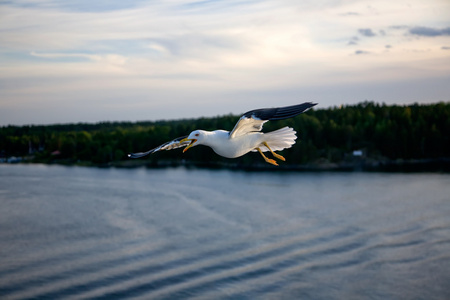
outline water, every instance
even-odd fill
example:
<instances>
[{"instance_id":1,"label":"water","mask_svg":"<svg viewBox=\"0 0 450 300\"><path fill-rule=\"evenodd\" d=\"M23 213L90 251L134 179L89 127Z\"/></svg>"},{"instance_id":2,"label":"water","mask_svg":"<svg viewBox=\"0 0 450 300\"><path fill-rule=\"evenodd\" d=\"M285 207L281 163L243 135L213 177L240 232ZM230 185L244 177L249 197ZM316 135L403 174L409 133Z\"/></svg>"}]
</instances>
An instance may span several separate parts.
<instances>
[{"instance_id":1,"label":"water","mask_svg":"<svg viewBox=\"0 0 450 300\"><path fill-rule=\"evenodd\" d=\"M0 299L311 299L450 299L450 174L326 173L257 173L234 171L172 169L105 169L36 165L0 165Z\"/></svg>"}]
</instances>

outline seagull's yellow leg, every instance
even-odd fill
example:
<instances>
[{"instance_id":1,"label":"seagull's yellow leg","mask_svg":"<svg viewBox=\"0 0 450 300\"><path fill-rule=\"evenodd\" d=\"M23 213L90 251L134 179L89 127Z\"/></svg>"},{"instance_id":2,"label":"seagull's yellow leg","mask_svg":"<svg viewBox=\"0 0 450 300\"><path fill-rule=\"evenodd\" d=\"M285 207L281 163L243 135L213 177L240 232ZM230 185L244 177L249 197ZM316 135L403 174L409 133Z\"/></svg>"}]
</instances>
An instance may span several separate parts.
<instances>
[{"instance_id":1,"label":"seagull's yellow leg","mask_svg":"<svg viewBox=\"0 0 450 300\"><path fill-rule=\"evenodd\" d=\"M272 151L268 145L267 142L263 142L264 146L267 147L274 157L275 157L283 161L287 160L282 156Z\"/></svg>"},{"instance_id":2,"label":"seagull's yellow leg","mask_svg":"<svg viewBox=\"0 0 450 300\"><path fill-rule=\"evenodd\" d=\"M267 158L263 153L260 148L256 148L262 156L266 162L272 164L276 166L278 166L278 165L275 160Z\"/></svg>"}]
</instances>

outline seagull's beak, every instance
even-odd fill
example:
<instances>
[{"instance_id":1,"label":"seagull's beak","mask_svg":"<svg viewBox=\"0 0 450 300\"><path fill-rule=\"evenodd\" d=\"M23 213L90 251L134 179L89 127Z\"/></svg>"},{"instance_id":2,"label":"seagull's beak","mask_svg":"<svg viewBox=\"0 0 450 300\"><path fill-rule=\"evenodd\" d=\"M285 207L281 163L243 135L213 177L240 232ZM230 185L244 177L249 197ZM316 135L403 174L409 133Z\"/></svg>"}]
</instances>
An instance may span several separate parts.
<instances>
[{"instance_id":1,"label":"seagull's beak","mask_svg":"<svg viewBox=\"0 0 450 300\"><path fill-rule=\"evenodd\" d=\"M198 139L190 139L186 138L182 140L181 139L180 143L187 142L185 141L190 141L190 144L183 149L183 153L187 151L190 147L192 147L197 140Z\"/></svg>"}]
</instances>

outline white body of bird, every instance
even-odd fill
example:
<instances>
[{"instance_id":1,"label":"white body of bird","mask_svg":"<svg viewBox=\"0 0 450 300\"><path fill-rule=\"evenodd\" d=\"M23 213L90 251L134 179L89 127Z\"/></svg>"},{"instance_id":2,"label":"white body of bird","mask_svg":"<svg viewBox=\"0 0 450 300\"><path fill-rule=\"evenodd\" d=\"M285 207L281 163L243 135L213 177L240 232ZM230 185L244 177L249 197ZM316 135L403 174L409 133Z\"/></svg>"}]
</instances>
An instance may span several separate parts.
<instances>
[{"instance_id":1,"label":"white body of bird","mask_svg":"<svg viewBox=\"0 0 450 300\"><path fill-rule=\"evenodd\" d=\"M188 139L195 139L198 141L193 145L203 145L211 147L216 154L227 158L236 158L242 156L251 151L255 152L259 147L263 152L270 151L265 145L266 142L272 151L280 151L284 149L289 148L295 143L296 138L296 133L291 127L285 127L278 130L266 133L258 132L252 132L232 138L230 138L230 132L223 130L208 131L200 130L196 130L189 135Z\"/></svg>"}]
</instances>

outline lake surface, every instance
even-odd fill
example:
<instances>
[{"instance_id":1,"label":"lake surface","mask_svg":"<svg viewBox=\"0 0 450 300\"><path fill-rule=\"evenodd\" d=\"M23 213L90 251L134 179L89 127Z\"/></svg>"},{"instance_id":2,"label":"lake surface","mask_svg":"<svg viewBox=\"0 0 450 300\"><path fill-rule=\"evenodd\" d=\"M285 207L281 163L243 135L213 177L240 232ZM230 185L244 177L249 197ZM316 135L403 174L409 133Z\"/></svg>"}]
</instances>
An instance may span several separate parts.
<instances>
[{"instance_id":1,"label":"lake surface","mask_svg":"<svg viewBox=\"0 0 450 300\"><path fill-rule=\"evenodd\" d=\"M186 169L106 169L37 165L0 165L0 299L450 299L450 174L329 173L256 172Z\"/></svg>"}]
</instances>

